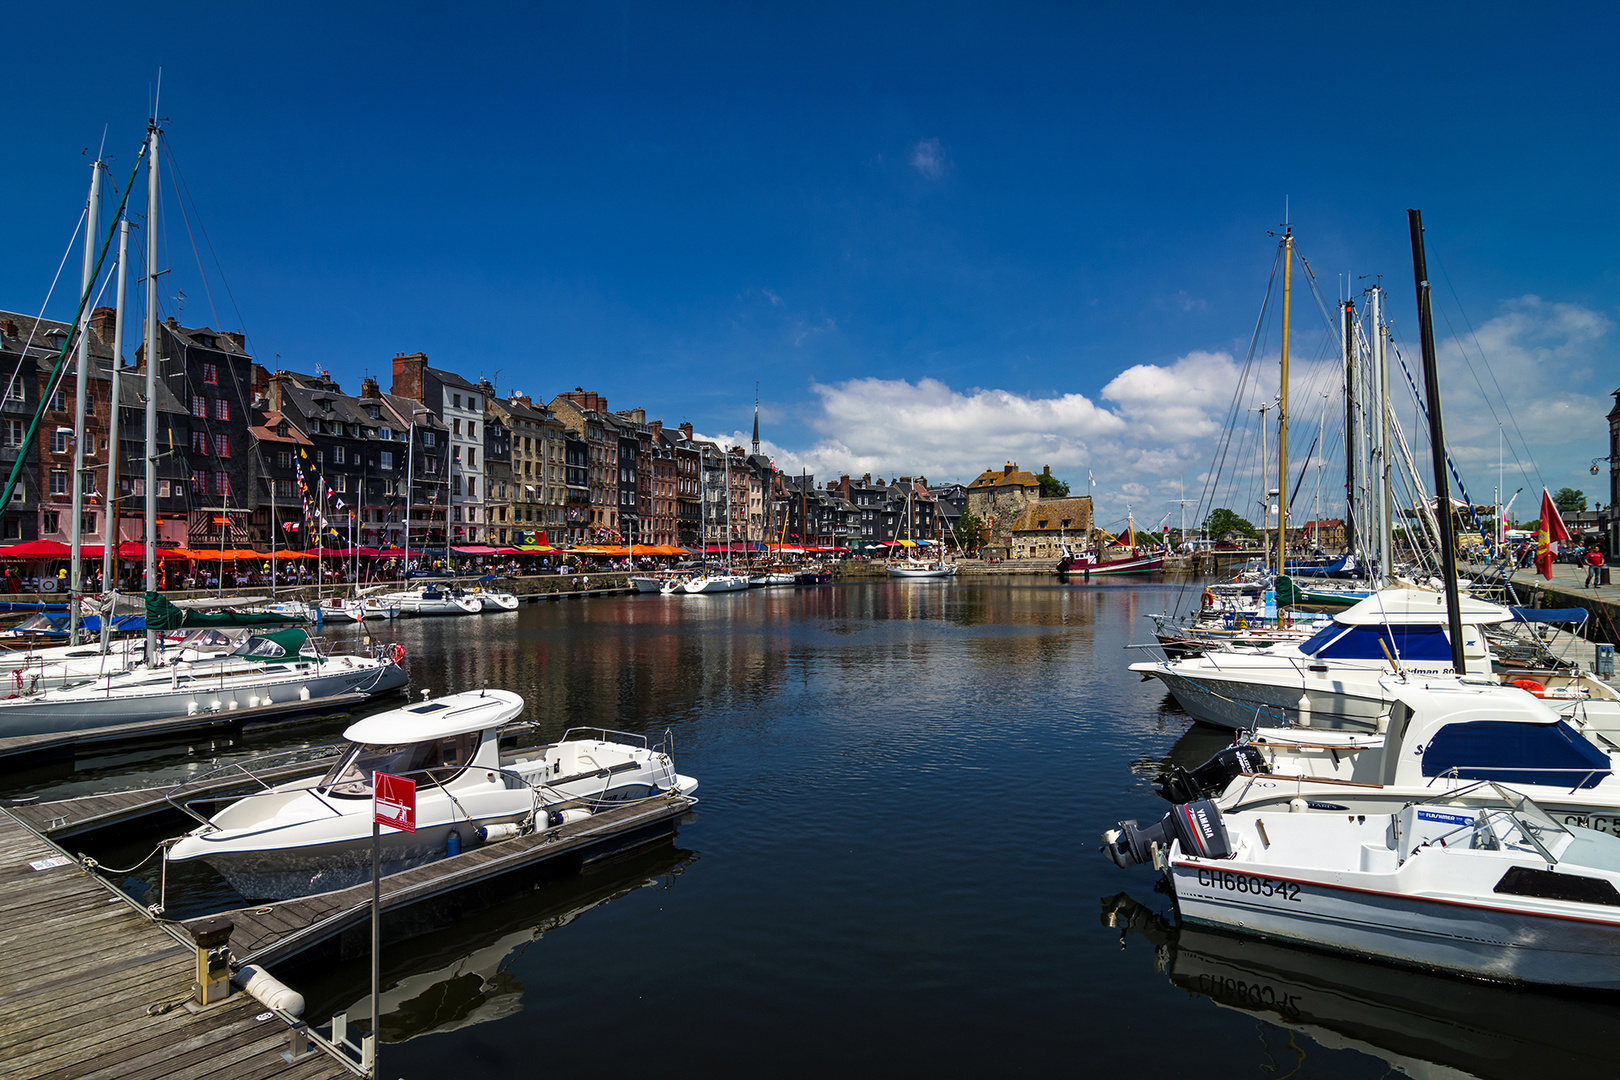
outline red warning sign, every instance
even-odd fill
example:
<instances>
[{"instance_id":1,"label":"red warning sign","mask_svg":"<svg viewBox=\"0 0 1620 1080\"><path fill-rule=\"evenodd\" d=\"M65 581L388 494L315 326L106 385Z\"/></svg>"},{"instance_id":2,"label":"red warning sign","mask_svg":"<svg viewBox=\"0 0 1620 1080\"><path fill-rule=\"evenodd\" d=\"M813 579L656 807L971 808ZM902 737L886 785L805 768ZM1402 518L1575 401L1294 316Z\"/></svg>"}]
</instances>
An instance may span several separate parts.
<instances>
[{"instance_id":1,"label":"red warning sign","mask_svg":"<svg viewBox=\"0 0 1620 1080\"><path fill-rule=\"evenodd\" d=\"M373 774L374 790L374 823L412 833L416 832L416 785L413 780L384 773L378 772Z\"/></svg>"}]
</instances>

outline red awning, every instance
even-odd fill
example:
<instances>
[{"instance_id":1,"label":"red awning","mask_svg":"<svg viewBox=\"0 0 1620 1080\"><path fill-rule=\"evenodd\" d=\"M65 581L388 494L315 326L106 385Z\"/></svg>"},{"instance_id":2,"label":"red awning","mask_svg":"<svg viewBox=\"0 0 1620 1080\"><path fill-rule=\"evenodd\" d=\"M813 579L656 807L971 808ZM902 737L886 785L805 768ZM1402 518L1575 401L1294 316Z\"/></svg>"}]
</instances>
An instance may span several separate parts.
<instances>
[{"instance_id":1,"label":"red awning","mask_svg":"<svg viewBox=\"0 0 1620 1080\"><path fill-rule=\"evenodd\" d=\"M37 540L0 547L0 558L25 559L50 558L67 558L70 553L70 545L48 540Z\"/></svg>"},{"instance_id":2,"label":"red awning","mask_svg":"<svg viewBox=\"0 0 1620 1080\"><path fill-rule=\"evenodd\" d=\"M468 546L454 546L450 549L454 554L463 555L488 555L497 554L497 550L492 547L481 545L472 545Z\"/></svg>"}]
</instances>

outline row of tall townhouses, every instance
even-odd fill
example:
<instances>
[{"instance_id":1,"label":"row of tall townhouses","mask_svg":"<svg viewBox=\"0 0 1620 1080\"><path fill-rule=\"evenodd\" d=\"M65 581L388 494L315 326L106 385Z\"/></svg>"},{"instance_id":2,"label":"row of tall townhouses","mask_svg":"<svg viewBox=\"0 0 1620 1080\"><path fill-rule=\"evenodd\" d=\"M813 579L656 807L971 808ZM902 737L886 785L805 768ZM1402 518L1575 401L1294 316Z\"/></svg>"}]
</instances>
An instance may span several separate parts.
<instances>
[{"instance_id":1,"label":"row of tall townhouses","mask_svg":"<svg viewBox=\"0 0 1620 1080\"><path fill-rule=\"evenodd\" d=\"M785 540L830 545L941 535L955 513L921 478L838 480L819 490L809 477L785 477L755 450L698 439L689 423L671 429L639 408L614 412L600 393L576 387L545 402L432 366L424 353L394 355L387 391L370 376L350 395L326 373L270 370L254 363L239 333L184 327L172 319L161 324L158 336L158 525L162 542L191 546L311 546L320 530L344 543L418 549L452 546L625 542L682 545ZM73 364L52 384L50 374L70 327L0 311L0 470L24 460L15 496L0 520L4 540L66 539L71 529ZM86 428L83 529L99 536L112 504L124 539L138 539L144 530L144 354L120 374L120 434L116 453L108 447L115 330L109 309L96 309L90 322L91 365ZM32 441L26 430L43 395L49 406ZM106 499L108 457L116 458L115 501Z\"/></svg>"},{"instance_id":2,"label":"row of tall townhouses","mask_svg":"<svg viewBox=\"0 0 1620 1080\"><path fill-rule=\"evenodd\" d=\"M966 502L966 490L956 483L937 491L930 487L925 477L900 477L890 482L867 474L857 480L845 475L818 488L813 476L782 476L777 495L788 539L820 546L846 546L908 540L949 541Z\"/></svg>"}]
</instances>

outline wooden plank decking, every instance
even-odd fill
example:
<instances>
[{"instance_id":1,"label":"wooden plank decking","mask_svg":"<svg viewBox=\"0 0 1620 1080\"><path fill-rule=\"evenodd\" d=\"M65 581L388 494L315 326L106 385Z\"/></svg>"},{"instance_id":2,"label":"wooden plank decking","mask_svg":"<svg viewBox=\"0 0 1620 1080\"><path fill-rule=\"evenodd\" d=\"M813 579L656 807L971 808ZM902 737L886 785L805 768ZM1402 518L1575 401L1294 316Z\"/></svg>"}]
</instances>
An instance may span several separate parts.
<instances>
[{"instance_id":1,"label":"wooden plank decking","mask_svg":"<svg viewBox=\"0 0 1620 1080\"><path fill-rule=\"evenodd\" d=\"M290 1064L281 1055L288 1047L288 1025L255 1000L241 993L197 1014L174 1004L190 998L195 966L193 950L162 925L152 922L97 878L71 863L35 870L29 864L61 856L59 851L4 812L0 812L0 997L0 1076L20 1080L173 1080L228 1076L242 1080L345 1078L355 1075L349 1067L321 1051Z\"/></svg>"}]
</instances>

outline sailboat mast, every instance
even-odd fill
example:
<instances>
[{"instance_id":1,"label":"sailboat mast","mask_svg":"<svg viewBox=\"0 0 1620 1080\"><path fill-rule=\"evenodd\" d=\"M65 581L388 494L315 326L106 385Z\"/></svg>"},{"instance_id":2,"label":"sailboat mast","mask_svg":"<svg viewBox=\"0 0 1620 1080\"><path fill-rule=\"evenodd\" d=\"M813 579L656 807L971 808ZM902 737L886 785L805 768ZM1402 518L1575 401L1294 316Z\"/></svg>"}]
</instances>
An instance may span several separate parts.
<instances>
[{"instance_id":1,"label":"sailboat mast","mask_svg":"<svg viewBox=\"0 0 1620 1080\"><path fill-rule=\"evenodd\" d=\"M1375 386L1373 397L1377 420L1374 427L1376 451L1373 480L1373 488L1377 502L1376 524L1377 532L1377 562L1379 578L1387 582L1393 557L1391 494L1390 490L1391 466L1389 447L1389 380L1387 342L1381 285L1371 291L1371 320L1374 351L1372 369Z\"/></svg>"},{"instance_id":2,"label":"sailboat mast","mask_svg":"<svg viewBox=\"0 0 1620 1080\"><path fill-rule=\"evenodd\" d=\"M144 329L144 357L146 368L144 503L145 517L145 590L154 593L158 590L157 543L157 375L158 361L156 340L157 268L157 237L159 178L158 166L159 132L154 114L148 133L148 180L145 324ZM156 632L149 624L146 629L146 656L148 664L154 662L157 650Z\"/></svg>"},{"instance_id":3,"label":"sailboat mast","mask_svg":"<svg viewBox=\"0 0 1620 1080\"><path fill-rule=\"evenodd\" d=\"M1346 300L1341 305L1341 324L1343 371L1345 394L1345 462L1346 540L1349 552L1356 551L1356 462L1360 449L1357 437L1357 411L1359 398L1355 357L1353 311L1353 301Z\"/></svg>"},{"instance_id":4,"label":"sailboat mast","mask_svg":"<svg viewBox=\"0 0 1620 1080\"><path fill-rule=\"evenodd\" d=\"M70 644L80 644L82 573L81 561L84 459L84 417L86 405L89 358L89 321L87 317L80 325L77 360L75 404L73 465L71 477L70 570L69 614L70 622ZM101 162L99 158L92 164L92 178L87 209L82 288L86 307L93 288L96 268L95 243L98 226Z\"/></svg>"},{"instance_id":5,"label":"sailboat mast","mask_svg":"<svg viewBox=\"0 0 1620 1080\"><path fill-rule=\"evenodd\" d=\"M1290 227L1285 227L1284 246L1284 279L1281 335L1278 457L1278 481L1277 569L1280 574L1286 570L1287 464L1289 364L1290 352L1291 273L1293 240Z\"/></svg>"},{"instance_id":6,"label":"sailboat mast","mask_svg":"<svg viewBox=\"0 0 1620 1080\"><path fill-rule=\"evenodd\" d=\"M102 586L111 599L102 612L100 638L101 650L105 653L109 646L112 617L116 607L117 589L115 580L119 529L118 479L120 462L120 424L122 353L128 261L128 216L120 216L118 263L114 320L114 340L110 343L113 355L110 392L107 485L103 502L106 516L104 527Z\"/></svg>"},{"instance_id":7,"label":"sailboat mast","mask_svg":"<svg viewBox=\"0 0 1620 1080\"><path fill-rule=\"evenodd\" d=\"M1268 445L1268 431L1265 417L1272 407L1268 403L1259 407L1260 416L1262 505L1260 529L1262 540L1263 556L1267 547L1270 527L1271 489L1269 479L1270 459ZM1279 573L1283 569L1280 558L1277 562ZM1099 543L1098 561L1101 562L1101 547Z\"/></svg>"},{"instance_id":8,"label":"sailboat mast","mask_svg":"<svg viewBox=\"0 0 1620 1080\"><path fill-rule=\"evenodd\" d=\"M1408 209L1420 334L1431 439L1442 578L1446 601L1454 671L1460 676L1466 673L1457 583L1454 520L1451 510L1435 346L1433 334L1431 300L1420 210Z\"/></svg>"}]
</instances>

